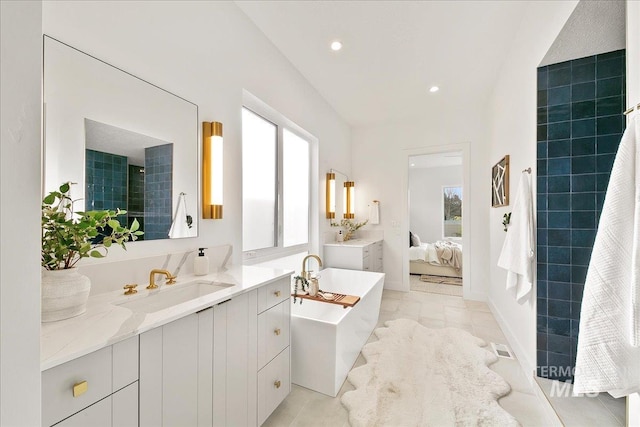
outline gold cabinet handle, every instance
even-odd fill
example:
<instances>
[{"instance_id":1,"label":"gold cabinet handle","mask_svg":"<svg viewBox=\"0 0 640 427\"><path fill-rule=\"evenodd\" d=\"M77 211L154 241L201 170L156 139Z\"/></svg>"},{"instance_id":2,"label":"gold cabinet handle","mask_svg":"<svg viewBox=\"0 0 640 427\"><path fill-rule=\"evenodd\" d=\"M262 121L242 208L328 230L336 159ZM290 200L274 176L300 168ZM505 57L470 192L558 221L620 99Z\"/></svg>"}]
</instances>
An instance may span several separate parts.
<instances>
[{"instance_id":1,"label":"gold cabinet handle","mask_svg":"<svg viewBox=\"0 0 640 427\"><path fill-rule=\"evenodd\" d=\"M73 395L74 397L78 397L85 393L88 389L88 385L87 381L82 381L82 382L74 384L73 389Z\"/></svg>"},{"instance_id":2,"label":"gold cabinet handle","mask_svg":"<svg viewBox=\"0 0 640 427\"><path fill-rule=\"evenodd\" d=\"M276 297L280 297L281 295L281 291L275 291L274 294Z\"/></svg>"},{"instance_id":3,"label":"gold cabinet handle","mask_svg":"<svg viewBox=\"0 0 640 427\"><path fill-rule=\"evenodd\" d=\"M278 336L281 334L281 330L280 328L276 328L274 331L274 334Z\"/></svg>"},{"instance_id":4,"label":"gold cabinet handle","mask_svg":"<svg viewBox=\"0 0 640 427\"><path fill-rule=\"evenodd\" d=\"M124 295L132 295L137 293L137 291L135 288L139 285L135 284L128 284L124 286L123 289L125 289Z\"/></svg>"},{"instance_id":5,"label":"gold cabinet handle","mask_svg":"<svg viewBox=\"0 0 640 427\"><path fill-rule=\"evenodd\" d=\"M281 382L278 380L274 382L274 385L276 389L279 389L281 386Z\"/></svg>"}]
</instances>

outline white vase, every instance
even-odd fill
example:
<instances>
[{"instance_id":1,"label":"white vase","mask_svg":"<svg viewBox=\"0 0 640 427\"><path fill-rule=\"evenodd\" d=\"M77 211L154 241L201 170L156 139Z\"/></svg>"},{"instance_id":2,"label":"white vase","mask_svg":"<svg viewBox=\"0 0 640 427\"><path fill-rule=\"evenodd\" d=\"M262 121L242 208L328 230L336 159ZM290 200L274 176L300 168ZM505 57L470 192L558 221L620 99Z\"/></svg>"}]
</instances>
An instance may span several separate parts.
<instances>
[{"instance_id":1,"label":"white vase","mask_svg":"<svg viewBox=\"0 0 640 427\"><path fill-rule=\"evenodd\" d=\"M311 296L316 296L319 290L319 284L318 279L312 277L309 281L309 285L308 294Z\"/></svg>"},{"instance_id":2,"label":"white vase","mask_svg":"<svg viewBox=\"0 0 640 427\"><path fill-rule=\"evenodd\" d=\"M42 295L41 322L51 322L65 319L80 315L85 312L91 284L89 278L79 273L77 268L59 270L42 270L42 284L41 289Z\"/></svg>"}]
</instances>

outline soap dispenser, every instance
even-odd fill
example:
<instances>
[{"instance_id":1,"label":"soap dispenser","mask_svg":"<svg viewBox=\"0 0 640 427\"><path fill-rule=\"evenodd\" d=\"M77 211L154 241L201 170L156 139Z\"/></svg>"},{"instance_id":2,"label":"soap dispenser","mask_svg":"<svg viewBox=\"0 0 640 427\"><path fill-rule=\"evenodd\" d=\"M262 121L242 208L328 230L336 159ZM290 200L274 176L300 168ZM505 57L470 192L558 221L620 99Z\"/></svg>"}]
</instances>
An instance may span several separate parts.
<instances>
[{"instance_id":1,"label":"soap dispenser","mask_svg":"<svg viewBox=\"0 0 640 427\"><path fill-rule=\"evenodd\" d=\"M209 274L209 260L207 256L206 257L203 250L207 248L199 248L199 254L194 259L194 274L200 276Z\"/></svg>"}]
</instances>

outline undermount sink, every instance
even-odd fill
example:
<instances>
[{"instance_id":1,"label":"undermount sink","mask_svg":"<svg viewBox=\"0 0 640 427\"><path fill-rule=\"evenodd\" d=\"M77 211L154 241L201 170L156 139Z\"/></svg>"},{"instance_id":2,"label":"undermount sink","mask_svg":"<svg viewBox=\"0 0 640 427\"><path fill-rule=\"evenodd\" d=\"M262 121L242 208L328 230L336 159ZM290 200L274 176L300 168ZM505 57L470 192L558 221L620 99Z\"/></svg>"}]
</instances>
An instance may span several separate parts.
<instances>
[{"instance_id":1,"label":"undermount sink","mask_svg":"<svg viewBox=\"0 0 640 427\"><path fill-rule=\"evenodd\" d=\"M216 292L226 289L235 285L220 282L200 281L189 282L189 283L173 285L164 285L160 290L151 292L146 296L139 296L135 299L117 304L121 307L127 308L133 311L148 313L153 313L194 299ZM140 292L148 292L145 288ZM172 289L168 286L176 286Z\"/></svg>"}]
</instances>

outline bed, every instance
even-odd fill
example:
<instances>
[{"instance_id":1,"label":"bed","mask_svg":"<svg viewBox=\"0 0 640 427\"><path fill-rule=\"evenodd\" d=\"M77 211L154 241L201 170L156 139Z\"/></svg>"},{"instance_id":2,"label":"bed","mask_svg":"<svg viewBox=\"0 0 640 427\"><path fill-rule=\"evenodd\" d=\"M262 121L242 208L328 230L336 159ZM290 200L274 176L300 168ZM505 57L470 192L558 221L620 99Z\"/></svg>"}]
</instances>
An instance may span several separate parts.
<instances>
[{"instance_id":1,"label":"bed","mask_svg":"<svg viewBox=\"0 0 640 427\"><path fill-rule=\"evenodd\" d=\"M413 246L409 248L410 269L410 274L425 274L452 277L462 277L462 246L454 242L446 241L439 241L434 243L422 243L418 246Z\"/></svg>"}]
</instances>

